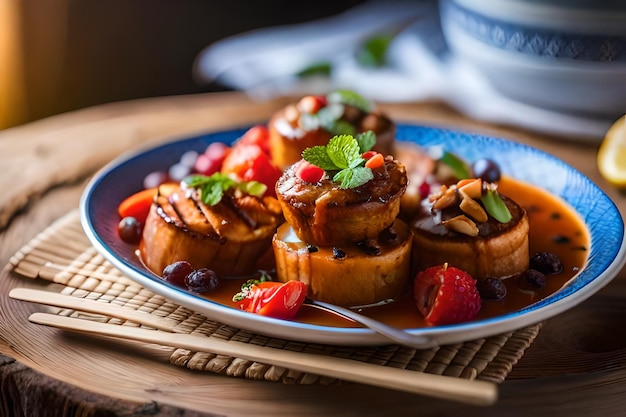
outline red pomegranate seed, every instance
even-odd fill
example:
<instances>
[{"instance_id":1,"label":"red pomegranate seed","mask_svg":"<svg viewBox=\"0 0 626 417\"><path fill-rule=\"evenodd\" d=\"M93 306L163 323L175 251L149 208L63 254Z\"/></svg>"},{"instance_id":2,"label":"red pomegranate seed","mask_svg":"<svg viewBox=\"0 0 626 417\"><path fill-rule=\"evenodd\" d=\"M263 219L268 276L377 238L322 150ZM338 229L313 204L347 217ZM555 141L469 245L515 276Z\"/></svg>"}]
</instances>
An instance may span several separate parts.
<instances>
[{"instance_id":1,"label":"red pomegranate seed","mask_svg":"<svg viewBox=\"0 0 626 417\"><path fill-rule=\"evenodd\" d=\"M321 168L308 162L303 160L298 166L295 173L297 177L306 182L312 183L316 183L320 181L324 175L324 170Z\"/></svg>"}]
</instances>

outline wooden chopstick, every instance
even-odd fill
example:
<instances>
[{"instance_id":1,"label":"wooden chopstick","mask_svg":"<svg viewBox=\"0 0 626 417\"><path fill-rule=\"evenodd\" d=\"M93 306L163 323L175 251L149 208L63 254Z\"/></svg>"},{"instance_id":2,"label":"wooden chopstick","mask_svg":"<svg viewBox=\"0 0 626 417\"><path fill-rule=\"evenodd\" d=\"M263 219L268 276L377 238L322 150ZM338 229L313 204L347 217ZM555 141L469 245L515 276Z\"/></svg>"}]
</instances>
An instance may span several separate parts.
<instances>
[{"instance_id":1,"label":"wooden chopstick","mask_svg":"<svg viewBox=\"0 0 626 417\"><path fill-rule=\"evenodd\" d=\"M238 357L249 360L329 377L386 388L476 405L492 405L497 399L497 388L495 384L486 381L472 380L418 372L397 368L376 365L349 359L273 348L229 340L183 333L169 333L164 331L102 323L46 313L34 313L29 318L30 322L88 334L112 337L142 342Z\"/></svg>"},{"instance_id":2,"label":"wooden chopstick","mask_svg":"<svg viewBox=\"0 0 626 417\"><path fill-rule=\"evenodd\" d=\"M146 312L124 307L117 304L106 303L53 292L26 288L15 288L10 291L9 296L14 299L52 306L73 309L79 311L104 315L125 320L133 321L146 326L165 331L172 332L177 323L176 321L165 317L158 317Z\"/></svg>"},{"instance_id":3,"label":"wooden chopstick","mask_svg":"<svg viewBox=\"0 0 626 417\"><path fill-rule=\"evenodd\" d=\"M34 313L28 318L32 322L78 332L138 341L244 358L250 360L330 377L387 388L393 389L476 405L491 405L497 400L497 385L489 382L450 377L370 364L358 361L329 356L278 349L211 337L181 333L172 333L175 322L171 319L155 317L148 313L124 307L120 305L100 302L52 292L26 288L16 288L10 291L9 296L16 299L42 304L66 308L133 321L158 330L104 323L46 313Z\"/></svg>"}]
</instances>

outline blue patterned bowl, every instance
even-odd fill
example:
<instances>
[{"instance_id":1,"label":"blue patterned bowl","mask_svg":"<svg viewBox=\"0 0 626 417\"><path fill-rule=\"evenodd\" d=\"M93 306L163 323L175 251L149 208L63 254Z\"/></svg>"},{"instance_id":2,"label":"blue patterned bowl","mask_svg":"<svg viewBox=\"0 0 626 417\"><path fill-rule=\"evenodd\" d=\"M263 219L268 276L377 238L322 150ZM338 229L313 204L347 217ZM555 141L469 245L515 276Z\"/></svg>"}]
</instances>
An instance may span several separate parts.
<instances>
[{"instance_id":1,"label":"blue patterned bowl","mask_svg":"<svg viewBox=\"0 0 626 417\"><path fill-rule=\"evenodd\" d=\"M607 0L592 1L586 0L481 0L441 0L440 5L442 29L447 42L454 55L484 76L493 87L503 95L521 102L566 113L581 114L614 119L622 115L626 106L626 3Z\"/></svg>"}]
</instances>

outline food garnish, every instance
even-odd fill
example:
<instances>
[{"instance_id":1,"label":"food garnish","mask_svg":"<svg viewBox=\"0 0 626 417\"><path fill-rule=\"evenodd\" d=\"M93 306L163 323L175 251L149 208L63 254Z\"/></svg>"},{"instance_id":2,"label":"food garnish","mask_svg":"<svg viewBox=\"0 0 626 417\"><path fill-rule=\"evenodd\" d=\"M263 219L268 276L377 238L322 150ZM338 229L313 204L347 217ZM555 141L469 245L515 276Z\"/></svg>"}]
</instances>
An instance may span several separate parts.
<instances>
[{"instance_id":1,"label":"food garnish","mask_svg":"<svg viewBox=\"0 0 626 417\"><path fill-rule=\"evenodd\" d=\"M121 202L118 207L118 213L121 218L129 217L133 217L141 223L144 223L147 217L151 205L157 193L157 188L151 188L149 189L144 189L128 197Z\"/></svg>"},{"instance_id":2,"label":"food garnish","mask_svg":"<svg viewBox=\"0 0 626 417\"><path fill-rule=\"evenodd\" d=\"M428 323L432 325L441 325L458 323L472 320L481 309L481 298L476 285L476 280L466 272L451 266L445 264L431 267L418 273L414 282L413 295L418 308Z\"/></svg>"},{"instance_id":3,"label":"food garnish","mask_svg":"<svg viewBox=\"0 0 626 417\"><path fill-rule=\"evenodd\" d=\"M201 268L195 269L188 261L176 261L166 266L162 273L162 279L176 286L187 290L194 293L204 294L212 292L218 288L220 281L216 273L212 270L208 268Z\"/></svg>"},{"instance_id":4,"label":"food garnish","mask_svg":"<svg viewBox=\"0 0 626 417\"><path fill-rule=\"evenodd\" d=\"M490 215L501 223L507 223L512 219L512 215L506 205L501 198L497 190L497 186L493 183L485 183L485 192L481 195L481 200L486 210Z\"/></svg>"},{"instance_id":5,"label":"food garnish","mask_svg":"<svg viewBox=\"0 0 626 417\"><path fill-rule=\"evenodd\" d=\"M376 137L372 131L368 131L354 136L350 135L339 135L332 137L326 146L315 146L304 150L302 156L305 161L321 168L325 171L333 174L332 181L340 183L340 187L345 189L357 187L364 184L373 179L372 169L366 166L366 160L362 155L371 149L375 143Z\"/></svg>"},{"instance_id":6,"label":"food garnish","mask_svg":"<svg viewBox=\"0 0 626 417\"><path fill-rule=\"evenodd\" d=\"M355 107L364 112L370 112L374 106L371 102L355 92L348 90L336 90L324 96L309 96L303 97L298 104L298 110L300 110L300 124L307 130L313 130L322 128L336 135L347 134L355 134L356 130L354 125L346 121L341 119L344 115L344 105L349 105Z\"/></svg>"},{"instance_id":7,"label":"food garnish","mask_svg":"<svg viewBox=\"0 0 626 417\"><path fill-rule=\"evenodd\" d=\"M265 145L258 143L249 143L245 141L243 142L238 142L233 146L228 154L223 161L220 172L242 182L255 181L265 184L269 195L274 195L274 185L282 173L280 169L273 164L269 155L264 150Z\"/></svg>"},{"instance_id":8,"label":"food garnish","mask_svg":"<svg viewBox=\"0 0 626 417\"><path fill-rule=\"evenodd\" d=\"M270 281L264 273L260 278L246 281L241 287L241 291L233 296L233 302L243 310L249 312L271 317L283 319L290 319L294 317L304 302L307 292L306 284L300 281L289 281L285 283Z\"/></svg>"},{"instance_id":9,"label":"food garnish","mask_svg":"<svg viewBox=\"0 0 626 417\"><path fill-rule=\"evenodd\" d=\"M386 63L386 58L390 43L391 43L395 36L391 34L381 34L372 37L366 40L363 45L361 45L357 52L357 62L364 67L383 67Z\"/></svg>"},{"instance_id":10,"label":"food garnish","mask_svg":"<svg viewBox=\"0 0 626 417\"><path fill-rule=\"evenodd\" d=\"M432 204L432 210L442 210L452 206L458 206L463 214L444 221L445 226L458 232L471 236L478 236L478 230L474 224L488 221L487 213L500 223L508 223L512 218L511 213L499 194L495 183L488 183L480 179L481 178L461 180L449 186L443 185L437 193L431 195L429 199ZM481 205L476 201L482 201Z\"/></svg>"},{"instance_id":11,"label":"food garnish","mask_svg":"<svg viewBox=\"0 0 626 417\"><path fill-rule=\"evenodd\" d=\"M266 185L257 181L246 181L240 182L233 179L225 174L219 173L215 173L210 176L200 175L192 175L184 178L182 182L188 187L198 189L201 194L201 199L206 205L214 206L220 202L226 191L231 190L239 191L259 198L263 196L267 189Z\"/></svg>"},{"instance_id":12,"label":"food garnish","mask_svg":"<svg viewBox=\"0 0 626 417\"><path fill-rule=\"evenodd\" d=\"M453 172L455 177L460 180L472 177L471 176L471 167L463 159L459 157L455 154L451 152L444 150L442 154L439 159L443 163L449 167Z\"/></svg>"},{"instance_id":13,"label":"food garnish","mask_svg":"<svg viewBox=\"0 0 626 417\"><path fill-rule=\"evenodd\" d=\"M118 224L117 232L119 237L126 243L135 244L139 243L141 239L143 230L143 224L137 220L135 217L129 216L122 218Z\"/></svg>"}]
</instances>

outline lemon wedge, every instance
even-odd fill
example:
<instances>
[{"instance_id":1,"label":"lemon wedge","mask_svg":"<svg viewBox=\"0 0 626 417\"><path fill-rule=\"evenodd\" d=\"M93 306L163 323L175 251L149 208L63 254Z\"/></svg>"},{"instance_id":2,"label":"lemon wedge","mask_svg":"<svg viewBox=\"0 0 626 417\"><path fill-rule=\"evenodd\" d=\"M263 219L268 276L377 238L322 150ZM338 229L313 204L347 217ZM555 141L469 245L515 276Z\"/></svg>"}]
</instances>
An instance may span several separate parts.
<instances>
[{"instance_id":1,"label":"lemon wedge","mask_svg":"<svg viewBox=\"0 0 626 417\"><path fill-rule=\"evenodd\" d=\"M626 188L626 114L619 119L610 127L600 145L597 155L597 163L599 171L604 178L612 184L621 188Z\"/></svg>"}]
</instances>

